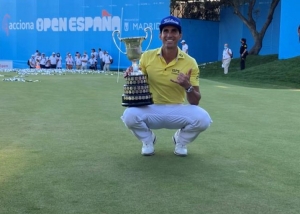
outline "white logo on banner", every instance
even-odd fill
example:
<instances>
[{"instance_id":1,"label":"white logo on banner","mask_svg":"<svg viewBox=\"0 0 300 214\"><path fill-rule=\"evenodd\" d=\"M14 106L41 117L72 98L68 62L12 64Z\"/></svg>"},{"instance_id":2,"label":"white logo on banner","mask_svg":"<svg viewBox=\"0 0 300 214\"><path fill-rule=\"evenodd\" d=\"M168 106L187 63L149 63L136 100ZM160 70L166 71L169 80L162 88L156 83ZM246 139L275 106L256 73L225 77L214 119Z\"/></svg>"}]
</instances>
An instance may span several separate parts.
<instances>
[{"instance_id":1,"label":"white logo on banner","mask_svg":"<svg viewBox=\"0 0 300 214\"><path fill-rule=\"evenodd\" d=\"M120 27L121 21L119 16L108 16L104 17L80 17L60 18L38 18L36 22L36 27L37 31L47 31L51 30L55 32L64 31L74 31L72 32L79 31L112 31L115 29L120 29Z\"/></svg>"},{"instance_id":2,"label":"white logo on banner","mask_svg":"<svg viewBox=\"0 0 300 214\"><path fill-rule=\"evenodd\" d=\"M8 25L8 29L11 30L33 30L34 28L34 23L32 22L22 22L22 20L18 21L20 22L10 22Z\"/></svg>"},{"instance_id":3,"label":"white logo on banner","mask_svg":"<svg viewBox=\"0 0 300 214\"><path fill-rule=\"evenodd\" d=\"M149 27L153 30L158 30L159 28L160 23L156 22L158 23L133 23L133 30L143 30L147 27Z\"/></svg>"},{"instance_id":4,"label":"white logo on banner","mask_svg":"<svg viewBox=\"0 0 300 214\"><path fill-rule=\"evenodd\" d=\"M80 17L60 18L62 17L56 18L38 18L35 22L25 22L21 20L18 22L9 22L10 17L8 14L6 18L2 20L4 26L5 24L5 30L8 36L10 30L16 30L14 31L23 30L34 30L47 32L48 31L60 32L63 31L73 31L71 32L80 31L112 31L116 29L120 29L121 24L121 20L119 16L112 16L108 15L101 17Z\"/></svg>"}]
</instances>

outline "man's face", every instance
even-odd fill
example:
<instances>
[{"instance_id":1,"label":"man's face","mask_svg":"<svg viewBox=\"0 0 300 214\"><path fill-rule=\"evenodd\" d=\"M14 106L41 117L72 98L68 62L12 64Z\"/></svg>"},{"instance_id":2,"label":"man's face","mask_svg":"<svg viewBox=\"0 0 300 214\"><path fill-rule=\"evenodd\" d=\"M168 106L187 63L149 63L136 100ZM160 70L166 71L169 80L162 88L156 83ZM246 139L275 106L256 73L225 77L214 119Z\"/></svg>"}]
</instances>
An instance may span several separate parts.
<instances>
[{"instance_id":1,"label":"man's face","mask_svg":"<svg viewBox=\"0 0 300 214\"><path fill-rule=\"evenodd\" d=\"M181 34L176 27L171 26L167 26L163 28L161 33L160 33L159 37L162 41L163 45L163 47L172 49L173 48L177 47L178 41L181 40L182 35Z\"/></svg>"}]
</instances>

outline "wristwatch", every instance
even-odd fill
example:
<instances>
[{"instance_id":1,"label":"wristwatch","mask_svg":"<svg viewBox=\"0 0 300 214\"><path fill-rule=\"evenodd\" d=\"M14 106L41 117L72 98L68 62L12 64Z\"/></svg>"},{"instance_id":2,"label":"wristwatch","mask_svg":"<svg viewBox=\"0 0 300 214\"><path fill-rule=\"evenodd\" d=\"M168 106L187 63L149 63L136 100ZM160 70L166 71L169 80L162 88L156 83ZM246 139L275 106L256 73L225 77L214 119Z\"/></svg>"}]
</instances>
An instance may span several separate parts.
<instances>
[{"instance_id":1,"label":"wristwatch","mask_svg":"<svg viewBox=\"0 0 300 214\"><path fill-rule=\"evenodd\" d=\"M188 89L186 89L187 94L188 93L192 92L194 88L193 88L192 84Z\"/></svg>"}]
</instances>

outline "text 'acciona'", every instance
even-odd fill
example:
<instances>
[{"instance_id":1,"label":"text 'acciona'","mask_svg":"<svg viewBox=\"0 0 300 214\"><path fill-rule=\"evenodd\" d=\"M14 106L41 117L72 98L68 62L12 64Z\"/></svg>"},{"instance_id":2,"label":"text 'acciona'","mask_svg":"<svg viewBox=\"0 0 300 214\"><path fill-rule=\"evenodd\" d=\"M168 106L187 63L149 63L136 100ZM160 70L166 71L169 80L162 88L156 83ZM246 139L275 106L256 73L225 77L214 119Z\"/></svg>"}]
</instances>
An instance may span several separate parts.
<instances>
[{"instance_id":1,"label":"text 'acciona'","mask_svg":"<svg viewBox=\"0 0 300 214\"><path fill-rule=\"evenodd\" d=\"M11 30L32 30L36 29L38 31L45 31L43 32L52 31L56 32L67 31L112 31L116 29L120 29L121 21L120 17L116 16L111 17L110 15L105 17L73 17L67 18L63 17L57 18L38 18L35 23L31 22L22 22L22 19L18 22L10 22L7 27Z\"/></svg>"}]
</instances>

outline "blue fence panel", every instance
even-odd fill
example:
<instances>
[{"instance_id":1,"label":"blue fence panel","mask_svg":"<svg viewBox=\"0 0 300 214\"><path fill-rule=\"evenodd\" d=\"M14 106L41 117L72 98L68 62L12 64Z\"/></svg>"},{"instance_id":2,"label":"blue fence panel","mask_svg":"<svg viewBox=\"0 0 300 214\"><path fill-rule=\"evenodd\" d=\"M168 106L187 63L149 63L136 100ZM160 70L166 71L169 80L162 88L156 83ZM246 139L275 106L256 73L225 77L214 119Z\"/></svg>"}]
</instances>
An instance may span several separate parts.
<instances>
[{"instance_id":1,"label":"blue fence panel","mask_svg":"<svg viewBox=\"0 0 300 214\"><path fill-rule=\"evenodd\" d=\"M189 47L189 54L196 59L198 63L217 61L218 49L219 27L219 22L206 21L200 20L185 19L181 19L182 23L182 38L185 40Z\"/></svg>"},{"instance_id":2,"label":"blue fence panel","mask_svg":"<svg viewBox=\"0 0 300 214\"><path fill-rule=\"evenodd\" d=\"M282 12L280 23L280 31L279 54L279 59L285 59L293 57L298 56L300 55L300 15L299 11L300 5L300 1L298 0L284 0L282 1L281 2L281 14Z\"/></svg>"}]
</instances>

